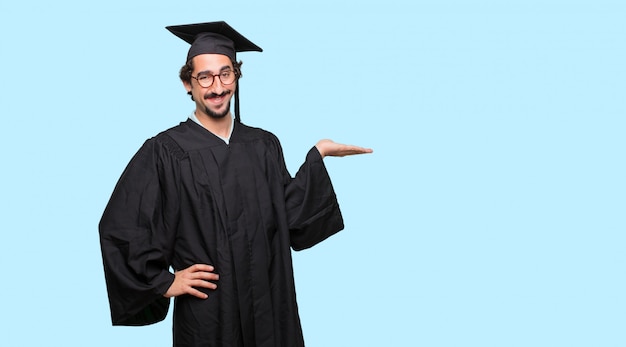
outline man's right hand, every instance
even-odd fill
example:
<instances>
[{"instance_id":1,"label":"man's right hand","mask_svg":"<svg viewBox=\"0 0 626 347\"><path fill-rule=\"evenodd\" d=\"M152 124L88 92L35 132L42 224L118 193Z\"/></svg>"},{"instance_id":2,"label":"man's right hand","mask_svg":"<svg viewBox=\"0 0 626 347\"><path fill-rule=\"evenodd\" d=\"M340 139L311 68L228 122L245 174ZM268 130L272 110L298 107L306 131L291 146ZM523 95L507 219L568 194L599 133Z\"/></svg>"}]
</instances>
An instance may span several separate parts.
<instances>
[{"instance_id":1,"label":"man's right hand","mask_svg":"<svg viewBox=\"0 0 626 347\"><path fill-rule=\"evenodd\" d=\"M208 298L208 295L195 288L206 288L214 290L217 288L217 285L210 281L216 281L219 279L219 275L213 272L215 267L205 264L195 264L185 269L181 270L175 272L175 280L164 295L165 297L169 298L187 294L203 299Z\"/></svg>"}]
</instances>

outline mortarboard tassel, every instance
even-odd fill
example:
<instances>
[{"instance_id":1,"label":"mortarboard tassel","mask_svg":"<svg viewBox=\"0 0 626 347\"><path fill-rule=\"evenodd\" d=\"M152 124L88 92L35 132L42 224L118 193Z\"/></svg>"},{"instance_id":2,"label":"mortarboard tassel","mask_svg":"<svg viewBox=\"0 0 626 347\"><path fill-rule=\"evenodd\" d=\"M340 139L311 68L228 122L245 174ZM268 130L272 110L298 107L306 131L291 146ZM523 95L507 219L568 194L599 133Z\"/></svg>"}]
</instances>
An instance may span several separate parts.
<instances>
[{"instance_id":1,"label":"mortarboard tassel","mask_svg":"<svg viewBox=\"0 0 626 347\"><path fill-rule=\"evenodd\" d=\"M239 100L239 84L237 84L235 91L235 121L241 123L240 119Z\"/></svg>"}]
</instances>

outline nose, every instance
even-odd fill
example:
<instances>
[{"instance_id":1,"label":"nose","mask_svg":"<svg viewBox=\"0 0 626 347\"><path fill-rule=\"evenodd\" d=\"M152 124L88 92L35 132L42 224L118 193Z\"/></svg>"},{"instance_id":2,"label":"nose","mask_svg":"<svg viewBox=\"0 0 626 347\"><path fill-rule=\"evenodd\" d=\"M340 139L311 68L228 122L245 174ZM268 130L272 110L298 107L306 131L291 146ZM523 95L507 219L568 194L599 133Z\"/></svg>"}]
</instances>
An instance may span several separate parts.
<instances>
[{"instance_id":1,"label":"nose","mask_svg":"<svg viewBox=\"0 0 626 347\"><path fill-rule=\"evenodd\" d=\"M212 85L210 87L214 93L219 94L221 94L226 88L225 86L218 75L215 75L213 81Z\"/></svg>"}]
</instances>

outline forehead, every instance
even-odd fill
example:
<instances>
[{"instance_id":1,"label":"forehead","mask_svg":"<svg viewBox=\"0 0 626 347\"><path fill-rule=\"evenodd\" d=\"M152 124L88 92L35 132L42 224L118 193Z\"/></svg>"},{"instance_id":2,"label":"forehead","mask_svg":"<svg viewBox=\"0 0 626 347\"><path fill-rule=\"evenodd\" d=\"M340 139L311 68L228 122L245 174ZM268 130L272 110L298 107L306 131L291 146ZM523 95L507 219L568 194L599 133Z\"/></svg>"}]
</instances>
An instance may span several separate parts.
<instances>
[{"instance_id":1,"label":"forehead","mask_svg":"<svg viewBox=\"0 0 626 347\"><path fill-rule=\"evenodd\" d=\"M201 71L218 72L224 68L224 67L228 67L232 68L232 61L228 56L220 54L201 54L192 58L193 61L194 71Z\"/></svg>"}]
</instances>

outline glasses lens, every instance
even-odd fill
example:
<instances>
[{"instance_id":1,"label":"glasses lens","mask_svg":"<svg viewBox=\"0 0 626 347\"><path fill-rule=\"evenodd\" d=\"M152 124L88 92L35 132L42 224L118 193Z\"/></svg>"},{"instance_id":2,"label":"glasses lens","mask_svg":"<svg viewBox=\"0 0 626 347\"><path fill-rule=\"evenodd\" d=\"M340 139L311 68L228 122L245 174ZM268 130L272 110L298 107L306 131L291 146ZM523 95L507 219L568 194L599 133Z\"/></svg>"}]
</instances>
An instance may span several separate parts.
<instances>
[{"instance_id":1,"label":"glasses lens","mask_svg":"<svg viewBox=\"0 0 626 347\"><path fill-rule=\"evenodd\" d=\"M213 82L213 76L211 75L200 74L196 78L199 84L203 87L209 87Z\"/></svg>"},{"instance_id":2,"label":"glasses lens","mask_svg":"<svg viewBox=\"0 0 626 347\"><path fill-rule=\"evenodd\" d=\"M221 83L226 84L232 84L235 80L235 73L232 71L222 71L219 76Z\"/></svg>"}]
</instances>

